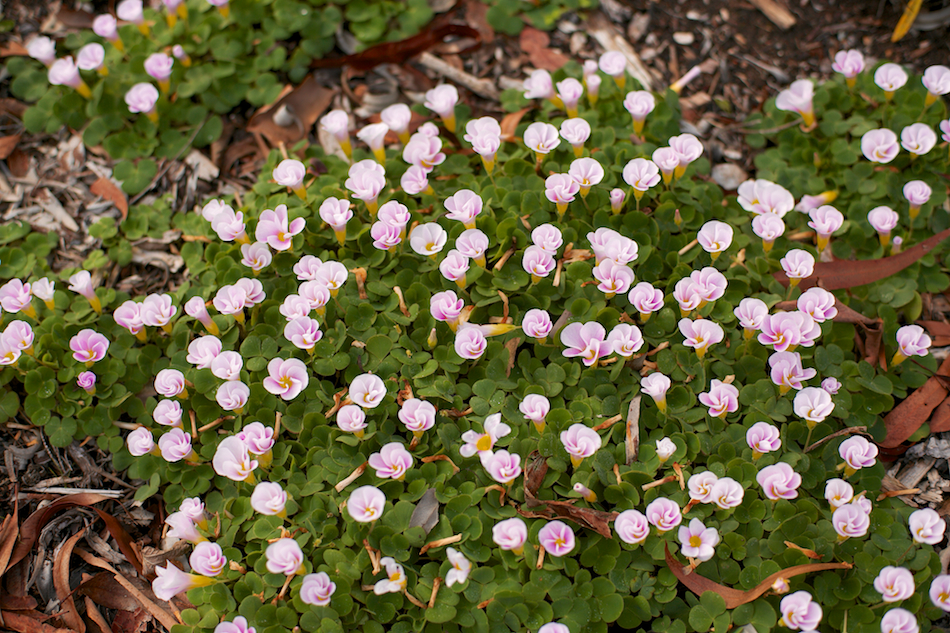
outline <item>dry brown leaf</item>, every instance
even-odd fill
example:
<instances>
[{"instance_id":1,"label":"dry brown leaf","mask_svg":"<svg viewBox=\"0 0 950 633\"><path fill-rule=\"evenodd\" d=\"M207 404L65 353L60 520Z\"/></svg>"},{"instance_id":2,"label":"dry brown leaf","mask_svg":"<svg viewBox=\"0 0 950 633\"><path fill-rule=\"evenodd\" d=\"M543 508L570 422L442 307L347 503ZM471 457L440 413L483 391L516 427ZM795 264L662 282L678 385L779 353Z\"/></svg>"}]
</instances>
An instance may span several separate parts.
<instances>
[{"instance_id":1,"label":"dry brown leaf","mask_svg":"<svg viewBox=\"0 0 950 633\"><path fill-rule=\"evenodd\" d=\"M527 26L520 33L519 43L522 51L527 54L532 65L536 68L551 71L557 71L568 62L569 58L560 52L548 47L550 38L548 34L533 27Z\"/></svg>"},{"instance_id":2,"label":"dry brown leaf","mask_svg":"<svg viewBox=\"0 0 950 633\"><path fill-rule=\"evenodd\" d=\"M502 140L508 142L512 142L516 139L515 134L517 128L521 120L527 112L533 109L532 105L512 113L505 115L500 123L501 135Z\"/></svg>"},{"instance_id":3,"label":"dry brown leaf","mask_svg":"<svg viewBox=\"0 0 950 633\"><path fill-rule=\"evenodd\" d=\"M116 610L133 611L140 608L141 604L116 580L114 574L104 571L98 573L84 582L77 588L77 592L88 597L97 604L107 608Z\"/></svg>"},{"instance_id":4,"label":"dry brown leaf","mask_svg":"<svg viewBox=\"0 0 950 633\"><path fill-rule=\"evenodd\" d=\"M741 591L722 585L702 576L695 572L686 573L683 565L673 557L667 544L665 546L665 557L667 565L679 581L698 596L707 591L713 591L722 597L725 601L727 609L733 609L756 599L771 589L773 583L781 578L786 580L795 576L813 572L842 569L850 569L854 567L849 563L812 563L790 567L772 574L751 590Z\"/></svg>"},{"instance_id":5,"label":"dry brown leaf","mask_svg":"<svg viewBox=\"0 0 950 633\"><path fill-rule=\"evenodd\" d=\"M117 612L112 623L112 629L113 633L139 633L145 630L146 626L153 619L149 613L143 607L133 612L121 611Z\"/></svg>"},{"instance_id":6,"label":"dry brown leaf","mask_svg":"<svg viewBox=\"0 0 950 633\"><path fill-rule=\"evenodd\" d=\"M813 550L805 548L794 543L790 541L784 541L784 544L788 547L796 550L800 552L808 558L814 560L820 560L822 556Z\"/></svg>"},{"instance_id":7,"label":"dry brown leaf","mask_svg":"<svg viewBox=\"0 0 950 633\"><path fill-rule=\"evenodd\" d=\"M70 560L74 547L79 540L84 537L86 528L82 530L68 539L57 551L53 566L53 579L57 597L60 602L60 614L67 625L80 633L85 633L85 624L76 607L70 584Z\"/></svg>"},{"instance_id":8,"label":"dry brown leaf","mask_svg":"<svg viewBox=\"0 0 950 633\"><path fill-rule=\"evenodd\" d=\"M27 49L24 46L17 42L12 41L0 47L0 58L15 56L29 56Z\"/></svg>"},{"instance_id":9,"label":"dry brown leaf","mask_svg":"<svg viewBox=\"0 0 950 633\"><path fill-rule=\"evenodd\" d=\"M21 137L20 133L13 135L0 137L0 159L6 159L15 149Z\"/></svg>"},{"instance_id":10,"label":"dry brown leaf","mask_svg":"<svg viewBox=\"0 0 950 633\"><path fill-rule=\"evenodd\" d=\"M526 492L533 497L540 487L547 472L548 468L546 460L536 449L529 454L524 471L524 485Z\"/></svg>"},{"instance_id":11,"label":"dry brown leaf","mask_svg":"<svg viewBox=\"0 0 950 633\"><path fill-rule=\"evenodd\" d=\"M274 147L282 143L289 146L304 138L320 116L330 105L337 91L319 85L311 74L300 85L283 95L273 104L258 111L247 124L247 131L262 134ZM290 125L279 125L275 120L275 115L279 115L277 120L290 122Z\"/></svg>"},{"instance_id":12,"label":"dry brown leaf","mask_svg":"<svg viewBox=\"0 0 950 633\"><path fill-rule=\"evenodd\" d=\"M109 178L99 177L90 187L90 192L105 199L112 201L121 214L121 221L124 221L128 215L128 200L126 194L113 182Z\"/></svg>"},{"instance_id":13,"label":"dry brown leaf","mask_svg":"<svg viewBox=\"0 0 950 633\"><path fill-rule=\"evenodd\" d=\"M886 448L894 448L902 443L928 421L932 412L947 399L948 390L937 376L931 376L922 387L918 388L889 413L885 416L884 420L887 431L886 438L878 444ZM940 366L936 372L938 376L950 376L950 356ZM946 415L940 411L940 421L944 422L944 417L950 420L950 410ZM931 430L937 425L935 416L935 424L931 424Z\"/></svg>"},{"instance_id":14,"label":"dry brown leaf","mask_svg":"<svg viewBox=\"0 0 950 633\"><path fill-rule=\"evenodd\" d=\"M0 526L0 577L6 572L15 545L19 535L18 516L18 496L15 496L14 507L14 511L12 515L8 515Z\"/></svg>"},{"instance_id":15,"label":"dry brown leaf","mask_svg":"<svg viewBox=\"0 0 950 633\"><path fill-rule=\"evenodd\" d=\"M30 164L30 155L16 147L11 154L6 159L8 167L13 175L18 178L25 178L29 172Z\"/></svg>"},{"instance_id":16,"label":"dry brown leaf","mask_svg":"<svg viewBox=\"0 0 950 633\"><path fill-rule=\"evenodd\" d=\"M932 338L932 344L936 347L941 347L950 345L950 324L940 321L918 320L916 323L924 328Z\"/></svg>"},{"instance_id":17,"label":"dry brown leaf","mask_svg":"<svg viewBox=\"0 0 950 633\"><path fill-rule=\"evenodd\" d=\"M36 611L19 612L7 611L2 611L2 618L5 627L18 633L76 633L71 629L53 627L45 623L46 616Z\"/></svg>"}]
</instances>

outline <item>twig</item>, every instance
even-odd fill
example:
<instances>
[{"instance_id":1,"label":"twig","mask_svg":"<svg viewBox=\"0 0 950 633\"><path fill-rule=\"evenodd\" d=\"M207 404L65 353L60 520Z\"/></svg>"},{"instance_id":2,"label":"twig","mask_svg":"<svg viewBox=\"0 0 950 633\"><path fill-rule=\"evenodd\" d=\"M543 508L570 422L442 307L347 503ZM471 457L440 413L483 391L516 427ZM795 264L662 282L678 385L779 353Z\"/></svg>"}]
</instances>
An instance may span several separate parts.
<instances>
[{"instance_id":1,"label":"twig","mask_svg":"<svg viewBox=\"0 0 950 633\"><path fill-rule=\"evenodd\" d=\"M225 421L234 419L234 416L230 415L219 417L219 418L197 429L197 433L202 433L212 429L223 423Z\"/></svg>"},{"instance_id":2,"label":"twig","mask_svg":"<svg viewBox=\"0 0 950 633\"><path fill-rule=\"evenodd\" d=\"M464 71L457 69L443 60L428 52L422 52L417 59L420 64L467 88L482 97L497 101L501 95L492 81L478 78Z\"/></svg>"},{"instance_id":3,"label":"twig","mask_svg":"<svg viewBox=\"0 0 950 633\"><path fill-rule=\"evenodd\" d=\"M457 534L450 537L436 540L426 544L420 549L420 555L425 554L430 549L452 544L459 542L462 538L462 534Z\"/></svg>"},{"instance_id":4,"label":"twig","mask_svg":"<svg viewBox=\"0 0 950 633\"><path fill-rule=\"evenodd\" d=\"M807 453L830 440L843 435L847 435L855 433L866 433L867 427L865 426L859 426L855 427L851 427L837 431L825 437L818 440L803 450Z\"/></svg>"},{"instance_id":5,"label":"twig","mask_svg":"<svg viewBox=\"0 0 950 633\"><path fill-rule=\"evenodd\" d=\"M443 578L437 576L433 582L433 589L429 601L427 608L433 608L435 604L439 588Z\"/></svg>"},{"instance_id":6,"label":"twig","mask_svg":"<svg viewBox=\"0 0 950 633\"><path fill-rule=\"evenodd\" d=\"M334 489L339 493L364 473L369 462L365 462L358 467L347 477L334 486Z\"/></svg>"}]
</instances>

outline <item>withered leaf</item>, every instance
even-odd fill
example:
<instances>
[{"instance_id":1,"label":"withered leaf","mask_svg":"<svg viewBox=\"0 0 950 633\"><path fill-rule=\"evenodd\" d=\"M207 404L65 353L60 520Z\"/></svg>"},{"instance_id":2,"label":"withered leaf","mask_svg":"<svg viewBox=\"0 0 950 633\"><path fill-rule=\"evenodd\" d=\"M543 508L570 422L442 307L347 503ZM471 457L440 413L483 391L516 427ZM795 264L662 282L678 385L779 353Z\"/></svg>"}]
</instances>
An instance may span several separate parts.
<instances>
[{"instance_id":1,"label":"withered leaf","mask_svg":"<svg viewBox=\"0 0 950 633\"><path fill-rule=\"evenodd\" d=\"M942 241L950 237L950 229L947 229L894 256L870 260L842 260L816 263L813 275L799 282L799 287L804 290L818 285L828 290L845 289L869 284L894 275L917 261L933 249ZM777 271L773 276L787 288L789 284L788 276L782 271Z\"/></svg>"},{"instance_id":2,"label":"withered leaf","mask_svg":"<svg viewBox=\"0 0 950 633\"><path fill-rule=\"evenodd\" d=\"M97 605L116 610L134 611L142 605L122 586L118 582L113 574L104 571L96 574L87 580L78 587L77 592L91 598Z\"/></svg>"},{"instance_id":3,"label":"withered leaf","mask_svg":"<svg viewBox=\"0 0 950 633\"><path fill-rule=\"evenodd\" d=\"M438 522L438 516L439 504L436 498L436 490L430 487L417 503L410 518L409 527L422 527L427 535L433 529Z\"/></svg>"},{"instance_id":4,"label":"withered leaf","mask_svg":"<svg viewBox=\"0 0 950 633\"><path fill-rule=\"evenodd\" d=\"M795 576L813 572L852 568L851 563L812 563L790 567L770 575L754 588L747 591L740 591L717 583L694 572L686 574L684 565L673 557L667 544L665 548L665 557L667 565L678 580L700 597L705 591L713 591L722 597L725 601L727 609L732 609L757 599L768 591L774 582L780 578L787 579Z\"/></svg>"},{"instance_id":5,"label":"withered leaf","mask_svg":"<svg viewBox=\"0 0 950 633\"><path fill-rule=\"evenodd\" d=\"M524 485L527 499L529 494L532 499L540 487L547 472L548 468L546 460L536 449L529 454L524 471Z\"/></svg>"},{"instance_id":6,"label":"withered leaf","mask_svg":"<svg viewBox=\"0 0 950 633\"><path fill-rule=\"evenodd\" d=\"M71 629L59 628L48 625L43 620L48 617L43 614L36 611L23 612L3 611L2 616L4 627L19 633L76 633Z\"/></svg>"},{"instance_id":7,"label":"withered leaf","mask_svg":"<svg viewBox=\"0 0 950 633\"><path fill-rule=\"evenodd\" d=\"M894 448L902 443L927 422L931 414L948 397L948 390L938 377L932 376L925 382L923 386L917 389L889 413L884 418L887 434L879 445L886 448ZM937 374L941 376L950 376L950 356L937 369ZM941 414L941 421L945 417L950 420L950 410L945 414Z\"/></svg>"},{"instance_id":8,"label":"withered leaf","mask_svg":"<svg viewBox=\"0 0 950 633\"><path fill-rule=\"evenodd\" d=\"M529 57L530 63L536 68L551 71L557 71L568 62L569 58L562 53L549 47L550 38L548 34L533 27L527 26L522 31L519 38L520 47Z\"/></svg>"},{"instance_id":9,"label":"withered leaf","mask_svg":"<svg viewBox=\"0 0 950 633\"><path fill-rule=\"evenodd\" d=\"M103 177L99 177L90 187L90 192L105 199L112 201L121 214L121 221L124 221L128 215L128 199L125 193L114 183L110 179Z\"/></svg>"},{"instance_id":10,"label":"withered leaf","mask_svg":"<svg viewBox=\"0 0 950 633\"><path fill-rule=\"evenodd\" d=\"M247 131L262 134L275 146L281 143L289 146L304 138L320 116L330 105L337 90L323 87L310 74L301 84L284 94L273 104L258 111L247 124ZM280 125L274 118L279 113L286 115L294 123L290 125Z\"/></svg>"},{"instance_id":11,"label":"withered leaf","mask_svg":"<svg viewBox=\"0 0 950 633\"><path fill-rule=\"evenodd\" d=\"M67 539L63 545L57 549L53 569L53 579L57 597L60 602L60 613L65 623L72 629L81 633L85 633L85 623L79 613L74 600L70 583L70 559L75 545L85 535L85 527L80 532Z\"/></svg>"}]
</instances>

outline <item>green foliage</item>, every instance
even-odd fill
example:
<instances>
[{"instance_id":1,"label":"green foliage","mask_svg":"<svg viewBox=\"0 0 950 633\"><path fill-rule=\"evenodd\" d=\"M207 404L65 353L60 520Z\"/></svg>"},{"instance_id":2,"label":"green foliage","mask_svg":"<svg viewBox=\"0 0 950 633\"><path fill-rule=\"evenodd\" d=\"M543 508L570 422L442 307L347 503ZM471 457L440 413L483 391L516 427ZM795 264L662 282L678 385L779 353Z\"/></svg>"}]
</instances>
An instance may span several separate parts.
<instances>
[{"instance_id":1,"label":"green foliage","mask_svg":"<svg viewBox=\"0 0 950 633\"><path fill-rule=\"evenodd\" d=\"M738 590L751 590L775 572L810 561L800 548L854 567L790 577L792 591L807 590L824 608L823 630L877 631L881 611L872 582L884 565L901 564L914 572L918 593L903 603L925 624L939 618L925 592L941 565L931 546L913 546L907 527L908 508L893 498L876 501L885 469L880 462L848 476L856 492L872 501L870 534L839 543L824 494L825 481L841 475L837 431L861 425L880 439L884 415L937 368L931 356L886 371L863 360L853 324L826 321L816 345L797 348L804 365L819 371L809 386L831 376L843 383L831 414L811 431L769 376L769 349L745 337L733 310L746 297L758 297L771 308L800 290L786 291L773 276L790 247L812 247L788 238L807 227L807 217L789 213L787 231L768 253L752 232L750 214L708 178L709 162L701 157L669 185L658 185L613 215L607 192L623 185L622 169L633 158L648 157L680 130L676 94L661 95L640 139L635 139L617 89L606 81L596 108L582 104L580 113L594 128L584 151L606 168L604 179L560 219L545 195L544 174L567 172L575 156L565 142L545 157L540 174L523 143L503 142L490 178L476 157L455 151L430 181L435 193L413 197L394 187L407 167L389 150L383 199L405 203L416 222L440 222L453 244L464 227L444 217L444 199L463 188L477 192L485 204L476 224L490 239L486 269L472 265L462 290L444 278L435 262L402 245L391 252L374 249L369 212L359 201L342 246L317 213L324 199L344 196L349 164L314 147L301 152L325 168L308 182L306 202L272 182L280 154L272 153L255 187L230 203L243 214L250 235L264 210L286 204L290 219L303 218L307 227L257 275L241 264L241 245L220 240L198 213L172 215L165 200L133 207L121 227L102 219L89 230L101 244L84 264L100 269L129 255L122 243L176 229L189 238L179 246L190 275L169 297L178 310L166 328L148 326L140 339L116 323L111 311L133 297L100 287L103 316L62 283L76 270L61 271L52 308L36 302L34 354L0 370L0 420L22 412L58 446L88 435L113 454L114 466L140 482L138 500L160 492L171 511L197 495L221 521L215 541L236 565L223 571L218 584L189 591L180 631L210 632L220 620L242 615L259 631L533 631L554 620L576 632L613 630L700 632L750 625L761 633L777 627L780 597L768 593L731 611L715 591L697 595L684 588L664 562L665 547L683 559L675 529L633 545L621 541L604 520L611 537L573 522L577 547L563 558L538 551L538 535L551 502L572 501L575 512L641 510L662 496L685 508L691 498L678 479L706 471L737 481L745 494L734 509L695 503L689 513L722 536L714 556L691 572ZM774 143L757 160L758 176L782 182L797 197L837 188L848 223L833 243L836 255L866 259L884 254L864 223L869 199L900 205L899 186L910 174L933 182L936 154L905 166L903 175L868 168L851 138L883 116L833 82L817 90L818 131L788 129L760 138ZM454 349L455 332L428 311L432 294L452 288L465 300L469 324L520 323L528 309L544 309L558 322L638 323L646 344L636 358L613 357L592 366L565 355L558 331L539 341L516 329L493 336L479 360L464 360ZM187 360L189 345L206 330L182 310L189 297L207 299L242 278L256 278L265 296L238 321L210 307L223 349L240 352L251 401L240 411L224 411L214 396L224 380ZM222 439L255 421L272 428L280 426L270 465L256 469L256 479L280 483L288 495L287 518L260 515L249 504L253 485L217 474L210 463ZM119 429L142 424L157 436L168 432L152 420L159 398L146 393L160 369L180 369L190 384L181 404L197 461L168 463L152 453L134 459L124 446ZM858 311L883 318L885 351L894 352L894 332L921 293L942 288L947 278L938 248L894 277L835 295ZM323 336L309 353L284 337L283 301L299 289L293 266L303 254L341 263L352 275L319 315ZM666 305L644 321L625 295L607 297L593 282L588 233L606 226L638 242L635 274L664 292ZM721 324L726 335L700 358L683 343L673 291L677 281L704 267L717 268L729 282L724 295L694 313ZM487 417L496 414L512 429L493 446L547 467L532 493L519 477L504 493L475 457L462 457L463 433L483 431ZM264 552L269 541L291 532L304 551L304 572L327 572L338 587L328 607L308 606L300 597L301 580L268 572ZM57 236L31 234L18 224L0 247L0 275L32 280L49 273L44 260ZM340 430L333 415L355 377L368 371L382 378L388 394L367 413L363 437ZM534 226L556 223L573 254L556 272L534 282L520 264ZM88 327L110 338L109 355L92 366L99 378L94 396L75 385L83 366L69 351L69 338ZM274 358L301 360L310 380L302 393L287 402L264 388ZM380 479L365 462L392 441L413 445L414 463L402 480ZM761 468L786 462L803 478L796 498L771 501L755 479ZM356 523L342 504L360 485L378 486L388 499L381 517L372 525ZM575 423L598 428L603 446L574 468L559 436ZM400 402L411 393L437 408L436 425L416 439L399 420ZM733 243L717 260L693 243L698 230L714 217L735 227ZM407 593L373 593L375 556L389 556L405 567ZM715 379L730 382L739 390L739 410L714 418L699 400ZM523 554L499 549L491 538L495 524L524 515L530 533ZM764 420L781 429L781 449L758 457L746 443L746 430ZM641 391L640 378L655 369L672 379L664 413ZM918 220L916 239L949 224L938 189ZM474 566L466 582L447 587L446 542L447 538ZM518 409L527 394L543 394L552 405L540 434ZM438 504L430 532L412 517L430 489ZM629 459L625 427L632 403L638 413L639 455ZM147 181L151 158L128 158L115 168ZM559 126L564 114L547 102L530 116ZM776 128L786 118L768 103L762 129ZM677 448L667 461L657 455L657 442L667 437ZM362 5L352 4L353 19L373 20ZM592 502L578 497L576 483L597 494ZM885 106L888 121L899 120L901 105ZM832 101L848 119L824 114ZM814 165L814 152L826 158L827 173ZM804 446L828 438L806 454ZM357 147L355 160L371 156Z\"/></svg>"}]
</instances>

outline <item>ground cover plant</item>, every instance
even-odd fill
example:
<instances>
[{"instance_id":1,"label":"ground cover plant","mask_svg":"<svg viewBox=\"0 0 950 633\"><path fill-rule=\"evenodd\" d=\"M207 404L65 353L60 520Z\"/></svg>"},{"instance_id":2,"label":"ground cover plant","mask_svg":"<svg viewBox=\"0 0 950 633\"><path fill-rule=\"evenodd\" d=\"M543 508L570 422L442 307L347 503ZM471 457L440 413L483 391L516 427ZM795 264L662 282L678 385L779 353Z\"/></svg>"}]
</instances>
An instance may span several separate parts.
<instances>
[{"instance_id":1,"label":"ground cover plant","mask_svg":"<svg viewBox=\"0 0 950 633\"><path fill-rule=\"evenodd\" d=\"M504 102L513 110L532 103L523 119L472 118L452 86L438 86L416 110L433 118L410 135L406 108L395 108L353 136L346 112L330 112L320 124L340 141L339 154L304 147L273 153L254 190L239 198L207 201L197 213L173 216L161 207L132 209L121 235L177 228L198 239L181 246L191 277L173 293L136 297L93 287L88 269L50 280L42 260L49 236L15 234L0 252L4 321L1 413L23 412L59 446L90 435L143 485L140 500L161 491L169 510L169 535L195 543L188 574L173 561L159 569L152 588L161 600L187 590L182 630L483 630L604 631L613 623L632 630L704 631L752 624L760 633L778 626L803 630L916 631L950 609L950 588L931 545L943 540L943 519L879 495L884 470L872 441L886 434L881 415L936 370L926 335L913 325L922 292L947 288L945 250L914 248L950 226L937 170L946 165L947 110L939 95L950 89L941 70L900 82L899 68L864 69L855 53L837 60L842 77L823 84L797 83L768 105L761 120L757 177L730 194L711 181L699 139L680 132L676 90L657 95L636 89L613 54L554 76L539 72ZM903 251L908 265L853 288L822 288L822 252L861 262ZM111 257L123 257L119 228L105 220L96 229ZM876 352L861 323L880 317ZM135 395L150 386L158 393L143 404ZM115 421L137 425L123 438ZM385 142L389 130L405 145Z\"/></svg>"}]
</instances>

